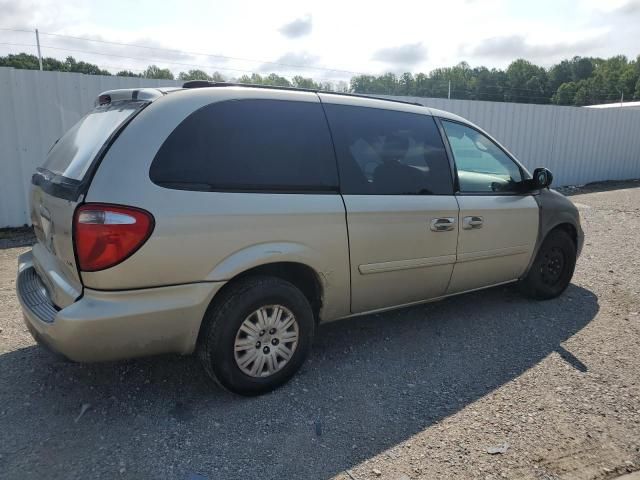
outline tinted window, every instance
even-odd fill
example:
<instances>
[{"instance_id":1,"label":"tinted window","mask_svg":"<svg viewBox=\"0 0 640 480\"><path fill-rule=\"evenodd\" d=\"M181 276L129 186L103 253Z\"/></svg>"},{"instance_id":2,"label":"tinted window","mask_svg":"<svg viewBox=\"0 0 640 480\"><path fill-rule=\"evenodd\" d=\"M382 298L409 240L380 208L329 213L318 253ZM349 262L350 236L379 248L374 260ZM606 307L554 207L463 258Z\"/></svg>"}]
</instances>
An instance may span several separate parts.
<instances>
[{"instance_id":1,"label":"tinted window","mask_svg":"<svg viewBox=\"0 0 640 480\"><path fill-rule=\"evenodd\" d=\"M450 144L454 157L459 179L460 191L465 192L481 192L514 191L518 190L517 184L522 181L522 174L517 164L510 158L493 142L484 135L472 128L455 122L442 121L443 126Z\"/></svg>"},{"instance_id":2,"label":"tinted window","mask_svg":"<svg viewBox=\"0 0 640 480\"><path fill-rule=\"evenodd\" d=\"M262 100L235 100L216 103L203 107L189 116L171 133L158 152L151 166L150 177L155 183L172 188L180 188L202 190L245 190L278 191L335 190L337 186L337 169L329 132L320 103Z\"/></svg>"},{"instance_id":3,"label":"tinted window","mask_svg":"<svg viewBox=\"0 0 640 480\"><path fill-rule=\"evenodd\" d=\"M100 149L119 126L145 104L141 102L115 102L106 106L99 106L81 119L53 145L42 168L51 172L73 180L82 180L86 172Z\"/></svg>"},{"instance_id":4,"label":"tinted window","mask_svg":"<svg viewBox=\"0 0 640 480\"><path fill-rule=\"evenodd\" d=\"M452 181L450 167L440 135L434 120L431 116L371 108L326 104L325 107L330 123L338 157L342 192L348 194L452 194Z\"/></svg>"}]
</instances>

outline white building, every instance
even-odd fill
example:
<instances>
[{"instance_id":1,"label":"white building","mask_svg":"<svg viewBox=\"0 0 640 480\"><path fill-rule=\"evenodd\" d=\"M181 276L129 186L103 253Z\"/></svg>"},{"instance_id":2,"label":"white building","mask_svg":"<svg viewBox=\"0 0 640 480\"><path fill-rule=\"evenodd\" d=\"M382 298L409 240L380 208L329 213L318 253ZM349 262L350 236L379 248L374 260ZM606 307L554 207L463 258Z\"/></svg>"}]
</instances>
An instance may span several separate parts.
<instances>
[{"instance_id":1,"label":"white building","mask_svg":"<svg viewBox=\"0 0 640 480\"><path fill-rule=\"evenodd\" d=\"M621 102L602 104L595 105L585 106L585 108L623 108L636 109L640 110L640 101L636 101L632 102Z\"/></svg>"}]
</instances>

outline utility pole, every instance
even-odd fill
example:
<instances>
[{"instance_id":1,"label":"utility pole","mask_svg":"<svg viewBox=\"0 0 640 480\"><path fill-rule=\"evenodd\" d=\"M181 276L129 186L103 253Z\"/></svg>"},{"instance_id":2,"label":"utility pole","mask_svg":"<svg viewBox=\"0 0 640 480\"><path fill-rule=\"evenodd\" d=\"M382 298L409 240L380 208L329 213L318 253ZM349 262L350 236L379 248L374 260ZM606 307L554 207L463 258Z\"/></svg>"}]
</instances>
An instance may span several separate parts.
<instances>
[{"instance_id":1,"label":"utility pole","mask_svg":"<svg viewBox=\"0 0 640 480\"><path fill-rule=\"evenodd\" d=\"M43 70L43 66L41 52L40 45L39 34L38 29L35 29L36 39L38 56L39 64L39 68L41 72Z\"/></svg>"},{"instance_id":2,"label":"utility pole","mask_svg":"<svg viewBox=\"0 0 640 480\"><path fill-rule=\"evenodd\" d=\"M449 80L448 85L448 98L450 101L451 97L451 80Z\"/></svg>"}]
</instances>

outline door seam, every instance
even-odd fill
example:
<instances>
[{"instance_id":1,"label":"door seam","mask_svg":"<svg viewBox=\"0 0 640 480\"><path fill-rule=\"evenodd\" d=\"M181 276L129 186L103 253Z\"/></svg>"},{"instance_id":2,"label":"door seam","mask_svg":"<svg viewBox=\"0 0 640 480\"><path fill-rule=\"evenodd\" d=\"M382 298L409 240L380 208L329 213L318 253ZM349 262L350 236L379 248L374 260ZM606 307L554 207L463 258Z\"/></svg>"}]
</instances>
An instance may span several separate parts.
<instances>
[{"instance_id":1,"label":"door seam","mask_svg":"<svg viewBox=\"0 0 640 480\"><path fill-rule=\"evenodd\" d=\"M460 240L460 228L461 210L457 195L454 194L453 197L455 199L457 207L457 213L458 221L456 222L457 228L456 242L455 257L455 261L451 270L450 276L445 289L444 294L446 294L449 290L455 269L455 268L458 263L458 252Z\"/></svg>"}]
</instances>

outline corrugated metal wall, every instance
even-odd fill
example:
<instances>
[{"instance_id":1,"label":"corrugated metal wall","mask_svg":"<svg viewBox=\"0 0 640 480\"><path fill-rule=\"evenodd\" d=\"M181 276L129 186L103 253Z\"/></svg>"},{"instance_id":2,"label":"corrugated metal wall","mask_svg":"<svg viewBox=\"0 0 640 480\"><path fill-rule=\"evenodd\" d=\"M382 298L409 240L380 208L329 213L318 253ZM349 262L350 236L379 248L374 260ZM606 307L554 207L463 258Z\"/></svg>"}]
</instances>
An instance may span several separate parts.
<instances>
[{"instance_id":1,"label":"corrugated metal wall","mask_svg":"<svg viewBox=\"0 0 640 480\"><path fill-rule=\"evenodd\" d=\"M554 173L556 185L582 184L598 180L640 178L640 111L626 111L622 109L590 109L488 102L404 97L396 97L459 114L486 129L531 169L537 166L547 166ZM22 70L0 67L0 227L21 225L29 222L28 213L28 191L31 174L43 161L50 146L84 114L91 108L95 99L100 92L111 89L150 86L177 86L182 82L118 77L94 76L69 73Z\"/></svg>"}]
</instances>

